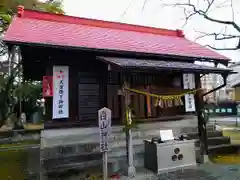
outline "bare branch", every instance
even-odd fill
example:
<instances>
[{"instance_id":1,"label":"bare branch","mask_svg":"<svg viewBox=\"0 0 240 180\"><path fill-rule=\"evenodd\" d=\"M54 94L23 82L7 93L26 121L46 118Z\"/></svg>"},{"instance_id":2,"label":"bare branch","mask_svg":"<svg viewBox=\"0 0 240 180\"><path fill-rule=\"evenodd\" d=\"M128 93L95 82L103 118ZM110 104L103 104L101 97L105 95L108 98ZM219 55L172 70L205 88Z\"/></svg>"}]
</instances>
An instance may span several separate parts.
<instances>
[{"instance_id":1,"label":"bare branch","mask_svg":"<svg viewBox=\"0 0 240 180\"><path fill-rule=\"evenodd\" d=\"M131 1L128 5L126 9L124 11L120 17L120 19L123 18L131 7L133 2ZM134 2L136 1L134 0L133 0Z\"/></svg>"},{"instance_id":2,"label":"bare branch","mask_svg":"<svg viewBox=\"0 0 240 180\"><path fill-rule=\"evenodd\" d=\"M231 0L231 4L232 16L232 20L235 21L235 16L233 6L233 1Z\"/></svg>"},{"instance_id":3,"label":"bare branch","mask_svg":"<svg viewBox=\"0 0 240 180\"><path fill-rule=\"evenodd\" d=\"M194 15L198 15L197 14L204 17L206 19L213 22L221 24L230 25L234 27L239 33L240 31L240 26L239 26L233 21L227 21L213 18L208 15L209 10L211 7L214 1L215 0L209 0L209 2L207 8L204 10L200 9L196 9L198 8L188 0L188 3L184 3L168 4L169 5L165 4L167 6L179 7L183 7L187 8L187 7L191 8L194 13ZM193 16L192 14L191 17Z\"/></svg>"},{"instance_id":4,"label":"bare branch","mask_svg":"<svg viewBox=\"0 0 240 180\"><path fill-rule=\"evenodd\" d=\"M208 1L208 5L206 10L205 11L205 12L209 12L209 10L212 6L214 2L214 0L208 0L207 3Z\"/></svg>"},{"instance_id":5,"label":"bare branch","mask_svg":"<svg viewBox=\"0 0 240 180\"><path fill-rule=\"evenodd\" d=\"M187 12L186 8L184 8L185 20L185 22L183 26L182 27L182 28L186 26L188 22L188 20L192 17L198 13L194 12L193 12L189 14L187 14Z\"/></svg>"},{"instance_id":6,"label":"bare branch","mask_svg":"<svg viewBox=\"0 0 240 180\"><path fill-rule=\"evenodd\" d=\"M239 48L238 47L230 48L217 48L210 45L205 45L205 47L208 47L215 50L238 50Z\"/></svg>"},{"instance_id":7,"label":"bare branch","mask_svg":"<svg viewBox=\"0 0 240 180\"><path fill-rule=\"evenodd\" d=\"M201 39L205 37L214 36L214 39L219 41L220 40L224 40L233 39L237 38L238 40L240 37L240 35L227 34L223 33L208 33L197 31L196 32L203 34L199 36L194 40L198 40Z\"/></svg>"},{"instance_id":8,"label":"bare branch","mask_svg":"<svg viewBox=\"0 0 240 180\"><path fill-rule=\"evenodd\" d=\"M205 45L205 47L207 47L211 48L215 50L238 50L240 48L240 44L239 43L240 43L239 38L240 40L240 35L229 34L221 33L209 33L197 31L196 32L203 34L199 36L194 40L196 41L202 38L209 37L211 36L214 37L214 40L219 41L229 40L233 39L237 39L238 41L239 42L236 46L229 48L224 48L226 47L222 48L214 47L210 45Z\"/></svg>"},{"instance_id":9,"label":"bare branch","mask_svg":"<svg viewBox=\"0 0 240 180\"><path fill-rule=\"evenodd\" d=\"M226 0L220 4L216 5L215 8L221 8L228 7L229 6L228 2L229 4L229 0Z\"/></svg>"},{"instance_id":10,"label":"bare branch","mask_svg":"<svg viewBox=\"0 0 240 180\"><path fill-rule=\"evenodd\" d=\"M204 0L206 7L201 9L198 4L194 4L189 0L188 0L183 3L179 0L180 3L170 4L164 4L164 6L168 6L177 7L183 8L183 10L185 17L185 22L183 26L184 27L187 23L189 19L196 15L202 16L205 19L212 22L227 26L231 26L239 33L234 34L230 34L226 33L226 29L225 27L225 32L215 33L206 33L200 32L202 35L197 38L196 40L209 36L213 36L215 40L220 41L236 39L240 40L240 27L235 21L234 15L233 2L234 1L230 0L231 1L230 5L229 4L229 0L223 2L224 5L228 2L228 6L229 6L231 7L232 11L232 20L224 20L213 17L210 15L210 11L214 10L213 9L213 5L215 8L215 0ZM215 50L235 50L240 49L240 42L239 40L239 44L237 46L230 48L219 48L213 47L210 45L205 45Z\"/></svg>"},{"instance_id":11,"label":"bare branch","mask_svg":"<svg viewBox=\"0 0 240 180\"><path fill-rule=\"evenodd\" d=\"M218 20L210 17L205 14L203 14L203 16L204 18L213 22L219 23L222 24L232 25L239 33L240 31L240 26L238 26L235 22L231 21L228 21Z\"/></svg>"},{"instance_id":12,"label":"bare branch","mask_svg":"<svg viewBox=\"0 0 240 180\"><path fill-rule=\"evenodd\" d=\"M143 11L146 5L147 1L147 0L144 0L142 8Z\"/></svg>"}]
</instances>

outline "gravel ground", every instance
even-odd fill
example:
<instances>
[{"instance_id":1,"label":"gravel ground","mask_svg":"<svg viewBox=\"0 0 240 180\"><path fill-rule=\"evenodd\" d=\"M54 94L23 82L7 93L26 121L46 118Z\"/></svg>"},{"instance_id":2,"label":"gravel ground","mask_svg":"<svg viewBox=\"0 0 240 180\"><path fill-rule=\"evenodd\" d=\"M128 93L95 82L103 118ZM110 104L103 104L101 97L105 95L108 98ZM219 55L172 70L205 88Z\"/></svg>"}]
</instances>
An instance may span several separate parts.
<instances>
[{"instance_id":1,"label":"gravel ground","mask_svg":"<svg viewBox=\"0 0 240 180\"><path fill-rule=\"evenodd\" d=\"M188 169L181 171L172 172L159 175L155 175L152 173L146 170L138 170L137 176L133 179L136 180L240 180L240 165L234 166L228 165L230 166L226 166L211 164L205 164L197 167L193 169ZM130 178L125 177L121 177L121 180L126 180Z\"/></svg>"}]
</instances>

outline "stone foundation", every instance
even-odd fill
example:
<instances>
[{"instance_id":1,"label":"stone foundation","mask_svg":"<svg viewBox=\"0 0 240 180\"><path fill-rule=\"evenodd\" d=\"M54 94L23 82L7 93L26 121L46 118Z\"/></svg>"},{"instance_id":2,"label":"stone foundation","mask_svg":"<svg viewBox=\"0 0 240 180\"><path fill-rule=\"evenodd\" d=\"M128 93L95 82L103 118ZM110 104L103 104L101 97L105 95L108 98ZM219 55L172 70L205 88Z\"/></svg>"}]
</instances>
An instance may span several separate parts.
<instances>
[{"instance_id":1,"label":"stone foundation","mask_svg":"<svg viewBox=\"0 0 240 180\"><path fill-rule=\"evenodd\" d=\"M44 172L48 173L56 171L64 171L75 168L78 169L83 169L89 167L98 166L101 168L102 161L102 157L100 153L99 146L99 130L96 126L96 128L79 128L69 129L47 130L43 130L41 134L41 151L42 167ZM159 137L159 130L164 129L172 129L175 136L178 136L182 132L184 127L191 125L196 125L196 119L189 119L191 120L174 121L170 122L148 123L139 125L139 128L133 131L134 161L134 165L137 167L143 167L143 160L144 148L143 139L150 139L155 136ZM119 126L112 128L112 133L109 140L109 147L110 149L108 153L109 171L110 174L119 170L126 168L127 161L126 152L126 148L125 133L121 130L124 128Z\"/></svg>"}]
</instances>

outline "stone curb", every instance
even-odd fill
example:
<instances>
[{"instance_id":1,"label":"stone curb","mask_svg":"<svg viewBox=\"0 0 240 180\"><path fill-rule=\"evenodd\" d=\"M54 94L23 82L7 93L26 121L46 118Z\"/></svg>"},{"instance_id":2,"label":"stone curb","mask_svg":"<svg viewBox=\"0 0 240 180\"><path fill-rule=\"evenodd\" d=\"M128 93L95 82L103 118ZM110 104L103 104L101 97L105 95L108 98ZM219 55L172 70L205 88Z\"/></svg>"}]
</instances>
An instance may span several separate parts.
<instances>
[{"instance_id":1,"label":"stone curb","mask_svg":"<svg viewBox=\"0 0 240 180\"><path fill-rule=\"evenodd\" d=\"M223 126L222 130L229 130L240 131L240 128L230 128L226 127L224 128Z\"/></svg>"}]
</instances>

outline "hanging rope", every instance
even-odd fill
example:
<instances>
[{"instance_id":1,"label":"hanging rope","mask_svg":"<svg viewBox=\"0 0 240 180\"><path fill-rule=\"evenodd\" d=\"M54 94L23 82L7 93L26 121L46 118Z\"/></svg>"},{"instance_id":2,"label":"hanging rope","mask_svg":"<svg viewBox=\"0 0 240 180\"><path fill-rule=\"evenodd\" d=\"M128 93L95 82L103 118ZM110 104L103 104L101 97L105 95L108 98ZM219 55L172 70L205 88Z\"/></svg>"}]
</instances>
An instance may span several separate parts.
<instances>
[{"instance_id":1,"label":"hanging rope","mask_svg":"<svg viewBox=\"0 0 240 180\"><path fill-rule=\"evenodd\" d=\"M178 99L186 95L187 94L195 94L199 89L190 90L180 94L174 95L161 95L153 94L151 93L138 90L129 88L124 88L124 89L135 93L149 96L154 97L158 99L169 100Z\"/></svg>"},{"instance_id":2,"label":"hanging rope","mask_svg":"<svg viewBox=\"0 0 240 180\"><path fill-rule=\"evenodd\" d=\"M158 107L162 108L167 107L179 106L183 106L184 104L181 98L187 94L195 94L199 89L190 90L183 93L178 94L174 95L160 95L154 94L147 92L142 91L135 89L128 88L124 88L124 90L125 90L139 94L149 96L156 98L155 106Z\"/></svg>"}]
</instances>

